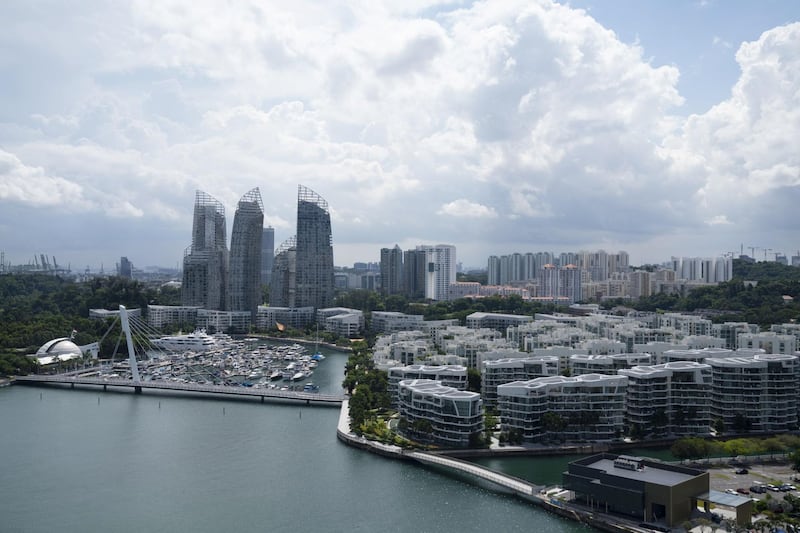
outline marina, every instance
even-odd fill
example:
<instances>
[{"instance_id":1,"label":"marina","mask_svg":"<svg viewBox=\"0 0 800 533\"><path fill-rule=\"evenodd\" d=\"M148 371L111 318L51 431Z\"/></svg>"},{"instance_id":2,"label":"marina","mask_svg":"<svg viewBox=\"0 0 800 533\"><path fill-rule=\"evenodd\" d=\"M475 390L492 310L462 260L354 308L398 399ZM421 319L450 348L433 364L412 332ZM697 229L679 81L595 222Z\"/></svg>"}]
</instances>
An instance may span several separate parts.
<instances>
[{"instance_id":1,"label":"marina","mask_svg":"<svg viewBox=\"0 0 800 533\"><path fill-rule=\"evenodd\" d=\"M203 331L197 331L191 334L167 337L153 341L154 349L148 351L146 360L138 362L141 382L160 381L191 384L289 391L303 389L304 382L312 377L320 359L313 359L306 347L298 343L266 343L256 338L249 337L239 340L228 337L210 336ZM120 361L79 375L85 377L130 379L130 367L128 361ZM162 346L180 347L169 351L162 350Z\"/></svg>"},{"instance_id":2,"label":"marina","mask_svg":"<svg viewBox=\"0 0 800 533\"><path fill-rule=\"evenodd\" d=\"M103 362L99 365L59 374L22 376L17 379L17 383L33 385L61 385L89 387L100 387L104 390L132 390L136 393L149 392L178 392L246 398L257 398L261 401L301 401L309 405L340 405L345 396L341 388L323 392L311 379L325 357L317 348L314 356L310 355L307 347L297 342L270 342L255 338L234 339L226 335L207 335L202 329L189 334L164 337L152 341L146 357L132 365L130 359ZM164 346L172 346L172 350L165 350Z\"/></svg>"}]
</instances>

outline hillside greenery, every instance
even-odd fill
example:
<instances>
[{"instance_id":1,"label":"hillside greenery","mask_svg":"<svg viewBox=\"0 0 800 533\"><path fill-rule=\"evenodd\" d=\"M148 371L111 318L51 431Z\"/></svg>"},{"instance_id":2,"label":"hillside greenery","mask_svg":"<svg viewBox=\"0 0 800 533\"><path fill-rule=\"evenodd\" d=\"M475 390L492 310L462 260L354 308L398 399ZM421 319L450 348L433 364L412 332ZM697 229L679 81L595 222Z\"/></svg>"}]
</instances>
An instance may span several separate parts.
<instances>
[{"instance_id":1,"label":"hillside greenery","mask_svg":"<svg viewBox=\"0 0 800 533\"><path fill-rule=\"evenodd\" d=\"M40 346L52 339L70 336L75 329L74 343L82 345L98 341L108 331L110 323L104 320L93 320L88 318L90 308L116 309L120 304L130 308L145 308L148 303L169 305L180 303L180 290L172 288L157 289L147 288L140 282L119 277L97 278L85 283L77 283L57 277L44 275L2 275L0 279L0 375L5 375L31 372L35 367L35 363L24 356L36 351ZM101 353L112 353L118 338L117 333L107 336L101 348Z\"/></svg>"}]
</instances>

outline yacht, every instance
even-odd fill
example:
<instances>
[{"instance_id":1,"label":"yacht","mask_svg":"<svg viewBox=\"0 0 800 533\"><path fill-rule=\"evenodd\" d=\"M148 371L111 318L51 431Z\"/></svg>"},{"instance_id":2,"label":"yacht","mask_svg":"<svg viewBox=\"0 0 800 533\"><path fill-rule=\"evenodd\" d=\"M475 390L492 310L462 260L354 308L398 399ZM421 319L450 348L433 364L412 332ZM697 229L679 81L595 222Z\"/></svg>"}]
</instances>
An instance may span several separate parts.
<instances>
[{"instance_id":1,"label":"yacht","mask_svg":"<svg viewBox=\"0 0 800 533\"><path fill-rule=\"evenodd\" d=\"M151 341L154 346L163 350L184 352L189 351L206 351L217 347L217 343L215 339L207 334L205 330L200 329L188 334L180 334L172 336L167 336Z\"/></svg>"}]
</instances>

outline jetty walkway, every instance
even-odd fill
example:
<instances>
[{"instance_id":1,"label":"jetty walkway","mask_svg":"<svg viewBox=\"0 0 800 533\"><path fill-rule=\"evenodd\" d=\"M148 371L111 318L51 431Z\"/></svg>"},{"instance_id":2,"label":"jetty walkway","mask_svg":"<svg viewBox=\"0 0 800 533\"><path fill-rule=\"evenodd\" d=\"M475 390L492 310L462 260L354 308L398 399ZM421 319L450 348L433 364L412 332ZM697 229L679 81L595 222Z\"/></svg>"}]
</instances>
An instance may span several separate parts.
<instances>
[{"instance_id":1,"label":"jetty walkway","mask_svg":"<svg viewBox=\"0 0 800 533\"><path fill-rule=\"evenodd\" d=\"M71 375L39 375L17 376L15 380L16 384L56 384L69 385L74 389L76 385L91 386L102 386L105 391L108 387L127 388L132 389L138 393L147 390L175 391L205 394L260 398L262 403L267 400L278 401L300 401L310 405L319 405L340 406L345 398L341 395L336 395L297 391L284 391L273 389L210 385L155 380L135 382L129 379L69 376Z\"/></svg>"},{"instance_id":2,"label":"jetty walkway","mask_svg":"<svg viewBox=\"0 0 800 533\"><path fill-rule=\"evenodd\" d=\"M519 496L529 499L534 497L543 490L544 486L535 485L525 480L489 469L476 464L438 454L416 451L405 451L402 457L413 459L422 463L436 465L464 473L490 482L510 490Z\"/></svg>"}]
</instances>

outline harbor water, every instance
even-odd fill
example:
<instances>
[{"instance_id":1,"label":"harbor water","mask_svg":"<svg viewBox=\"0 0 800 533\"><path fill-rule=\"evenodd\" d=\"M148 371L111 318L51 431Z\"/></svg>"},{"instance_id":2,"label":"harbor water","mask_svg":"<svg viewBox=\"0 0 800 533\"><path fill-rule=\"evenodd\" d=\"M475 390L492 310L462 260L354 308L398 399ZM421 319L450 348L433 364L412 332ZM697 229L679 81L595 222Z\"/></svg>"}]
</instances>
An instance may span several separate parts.
<instances>
[{"instance_id":1,"label":"harbor water","mask_svg":"<svg viewBox=\"0 0 800 533\"><path fill-rule=\"evenodd\" d=\"M560 532L588 531L587 527L556 517L529 503L419 465L391 460L343 445L335 438L338 408L178 395L149 394L15 385L0 389L0 532L83 532L87 531L144 532L290 531L371 532L527 531ZM339 392L346 354L323 350L327 357L313 374L322 392Z\"/></svg>"}]
</instances>

